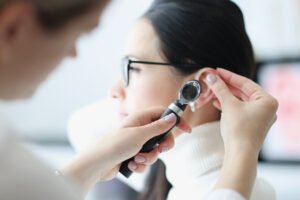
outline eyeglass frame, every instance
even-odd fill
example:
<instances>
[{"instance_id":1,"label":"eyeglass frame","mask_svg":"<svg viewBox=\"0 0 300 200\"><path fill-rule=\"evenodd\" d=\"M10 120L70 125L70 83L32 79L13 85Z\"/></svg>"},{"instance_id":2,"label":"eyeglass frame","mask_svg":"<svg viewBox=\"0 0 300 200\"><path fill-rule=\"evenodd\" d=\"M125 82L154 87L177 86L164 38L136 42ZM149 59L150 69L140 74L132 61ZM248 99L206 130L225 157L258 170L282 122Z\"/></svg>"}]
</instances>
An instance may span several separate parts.
<instances>
[{"instance_id":1,"label":"eyeglass frame","mask_svg":"<svg viewBox=\"0 0 300 200\"><path fill-rule=\"evenodd\" d=\"M195 67L195 69L199 69L199 65L198 64L186 63L180 63L182 64L174 63L169 63L155 62L149 61L133 60L129 58L123 58L122 63L122 74L125 85L125 87L129 87L130 75L131 64L142 64L155 65L172 66L180 66ZM125 63L126 61L126 65Z\"/></svg>"}]
</instances>

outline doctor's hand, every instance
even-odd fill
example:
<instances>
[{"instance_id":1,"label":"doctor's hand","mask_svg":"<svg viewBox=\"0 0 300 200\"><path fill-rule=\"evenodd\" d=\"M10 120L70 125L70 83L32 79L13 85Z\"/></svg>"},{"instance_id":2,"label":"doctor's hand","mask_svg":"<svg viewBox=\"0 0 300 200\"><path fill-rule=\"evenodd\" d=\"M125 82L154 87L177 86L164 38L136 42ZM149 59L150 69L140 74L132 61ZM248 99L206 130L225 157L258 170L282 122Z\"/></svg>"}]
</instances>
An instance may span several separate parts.
<instances>
[{"instance_id":1,"label":"doctor's hand","mask_svg":"<svg viewBox=\"0 0 300 200\"><path fill-rule=\"evenodd\" d=\"M224 142L225 152L225 156L220 176L215 189L219 189L223 188L232 189L238 192L248 199L249 199L256 175L256 169L259 152L268 131L275 121L278 104L277 100L265 92L259 85L248 79L223 69L217 69L214 74L209 74L206 78L206 83L215 95L215 99L212 104L221 111L221 134Z\"/></svg>"},{"instance_id":2,"label":"doctor's hand","mask_svg":"<svg viewBox=\"0 0 300 200\"><path fill-rule=\"evenodd\" d=\"M211 74L207 76L206 81L212 91L216 97L215 101L213 102L215 106L222 111L221 120L221 133L223 138L226 151L230 151L232 149L242 149L249 148L253 151L258 154L267 133L270 128L276 120L276 113L278 106L277 100L267 93L257 84L251 80L224 69L217 69L216 74L218 75Z\"/></svg>"},{"instance_id":3,"label":"doctor's hand","mask_svg":"<svg viewBox=\"0 0 300 200\"><path fill-rule=\"evenodd\" d=\"M82 152L77 156L67 165L61 170L62 174L70 177L77 181L83 190L84 195L94 184L99 181L109 180L113 178L117 175L122 162L132 157L135 157L134 161L129 163L129 168L135 172L143 172L147 166L151 165L156 161L159 154L170 149L174 146L174 139L171 133L170 135L152 151L148 153L139 153L144 144L150 139L167 131L176 124L176 118L174 114L169 115L161 119L159 119L164 109L162 108L156 108L141 112L126 118L122 124L121 127L110 133L105 135L104 137L97 141L86 150ZM177 126L183 132L191 132L191 128L182 120Z\"/></svg>"},{"instance_id":4,"label":"doctor's hand","mask_svg":"<svg viewBox=\"0 0 300 200\"><path fill-rule=\"evenodd\" d=\"M110 161L114 160L116 165L109 175L101 179L108 180L117 174L119 170L119 164L131 157L135 156L134 161L129 162L129 168L134 172L142 172L150 165L155 163L160 153L165 152L173 148L174 144L174 138L172 134L171 134L160 144L149 153L138 153L142 148L145 143L150 139L167 131L176 123L176 118L174 114L170 115L158 120L165 108L154 108L125 118L120 128L112 133L107 135L108 136L101 141L111 141L108 144L107 152L110 152L109 159L110 157ZM191 129L182 119L181 122L176 126L184 132L191 132ZM118 138L118 140L115 139L111 140L111 138Z\"/></svg>"}]
</instances>

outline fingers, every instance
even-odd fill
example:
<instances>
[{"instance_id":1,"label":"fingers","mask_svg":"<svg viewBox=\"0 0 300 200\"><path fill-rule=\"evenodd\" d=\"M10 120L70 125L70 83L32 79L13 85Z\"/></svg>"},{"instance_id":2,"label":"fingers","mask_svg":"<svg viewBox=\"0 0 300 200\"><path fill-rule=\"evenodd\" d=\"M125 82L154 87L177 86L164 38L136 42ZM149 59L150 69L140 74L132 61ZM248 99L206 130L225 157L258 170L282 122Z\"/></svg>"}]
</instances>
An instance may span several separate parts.
<instances>
[{"instance_id":1,"label":"fingers","mask_svg":"<svg viewBox=\"0 0 300 200\"><path fill-rule=\"evenodd\" d=\"M218 68L217 70L220 77L230 86L234 87L239 90L241 91L250 98L251 97L253 93L260 91L261 91L261 87L257 84L251 80L245 77L236 74L227 70Z\"/></svg>"},{"instance_id":2,"label":"fingers","mask_svg":"<svg viewBox=\"0 0 300 200\"><path fill-rule=\"evenodd\" d=\"M245 95L242 91L239 90L234 87L230 86L227 85L228 88L233 95L240 100L245 101L249 101L249 97ZM222 110L220 102L216 97L214 97L212 102L213 102L214 107L218 109L218 110Z\"/></svg>"},{"instance_id":3,"label":"fingers","mask_svg":"<svg viewBox=\"0 0 300 200\"><path fill-rule=\"evenodd\" d=\"M181 117L179 124L178 123L177 128L179 128L182 132L191 133L192 131L192 129L186 121L182 118Z\"/></svg>"},{"instance_id":4,"label":"fingers","mask_svg":"<svg viewBox=\"0 0 300 200\"><path fill-rule=\"evenodd\" d=\"M249 97L242 91L232 86L228 85L227 86L233 95L240 100L245 101L249 101Z\"/></svg>"},{"instance_id":5,"label":"fingers","mask_svg":"<svg viewBox=\"0 0 300 200\"><path fill-rule=\"evenodd\" d=\"M148 124L159 119L160 118L162 113L163 113L164 109L163 107L158 107L156 108L152 108L147 110L143 112L141 112L138 114L140 125L141 126Z\"/></svg>"},{"instance_id":6,"label":"fingers","mask_svg":"<svg viewBox=\"0 0 300 200\"><path fill-rule=\"evenodd\" d=\"M123 127L141 126L143 126L152 122L160 118L161 115L164 110L165 109L161 107L159 108L155 108L149 109L145 111L136 113L136 114L132 116L125 119L122 124L123 124Z\"/></svg>"},{"instance_id":7,"label":"fingers","mask_svg":"<svg viewBox=\"0 0 300 200\"><path fill-rule=\"evenodd\" d=\"M145 125L156 120L160 118L161 115L164 110L163 108L153 108L155 109L151 109L143 113L141 113L141 119L142 117L141 121L140 119L141 125ZM188 124L188 123L181 119L179 124L176 126L183 132L185 132L190 133L192 129L191 128Z\"/></svg>"},{"instance_id":8,"label":"fingers","mask_svg":"<svg viewBox=\"0 0 300 200\"><path fill-rule=\"evenodd\" d=\"M161 153L165 152L171 149L175 146L175 140L173 134L170 133L159 145L158 147L158 151Z\"/></svg>"},{"instance_id":9,"label":"fingers","mask_svg":"<svg viewBox=\"0 0 300 200\"><path fill-rule=\"evenodd\" d=\"M217 99L213 101L213 103L214 107L221 111L222 111L222 108L220 103L219 100L218 101Z\"/></svg>"},{"instance_id":10,"label":"fingers","mask_svg":"<svg viewBox=\"0 0 300 200\"><path fill-rule=\"evenodd\" d=\"M145 171L148 166L143 164L138 164L133 161L132 161L128 164L128 168L132 171L137 173L141 173Z\"/></svg>"},{"instance_id":11,"label":"fingers","mask_svg":"<svg viewBox=\"0 0 300 200\"><path fill-rule=\"evenodd\" d=\"M137 128L137 131L138 137L142 137L143 141L145 139L150 139L161 134L166 132L172 128L174 126L176 122L176 118L175 114L171 113L173 114L168 115L163 118L141 127ZM142 133L144 134L141 134Z\"/></svg>"},{"instance_id":12,"label":"fingers","mask_svg":"<svg viewBox=\"0 0 300 200\"><path fill-rule=\"evenodd\" d=\"M159 148L155 148L155 149L148 153L141 153L137 154L134 158L134 162L138 164L150 165L154 164L157 160L160 153L160 152Z\"/></svg>"},{"instance_id":13,"label":"fingers","mask_svg":"<svg viewBox=\"0 0 300 200\"><path fill-rule=\"evenodd\" d=\"M205 81L209 87L215 95L220 103L220 104L222 108L223 103L224 104L229 100L231 100L235 99L235 98L225 83L219 76L212 74L208 74Z\"/></svg>"},{"instance_id":14,"label":"fingers","mask_svg":"<svg viewBox=\"0 0 300 200\"><path fill-rule=\"evenodd\" d=\"M147 167L155 163L157 160L160 153L160 152L159 148L155 148L155 149L148 153L140 153L134 157L134 160L129 163L128 166L130 170L139 173L141 173L145 171Z\"/></svg>"},{"instance_id":15,"label":"fingers","mask_svg":"<svg viewBox=\"0 0 300 200\"><path fill-rule=\"evenodd\" d=\"M167 151L173 148L175 144L175 142L174 138L171 133L160 145L150 152L148 153L140 153L135 156L133 161L129 162L128 166L131 171L135 172L140 173L144 172L147 168L149 166L154 164L158 159L159 154Z\"/></svg>"}]
</instances>

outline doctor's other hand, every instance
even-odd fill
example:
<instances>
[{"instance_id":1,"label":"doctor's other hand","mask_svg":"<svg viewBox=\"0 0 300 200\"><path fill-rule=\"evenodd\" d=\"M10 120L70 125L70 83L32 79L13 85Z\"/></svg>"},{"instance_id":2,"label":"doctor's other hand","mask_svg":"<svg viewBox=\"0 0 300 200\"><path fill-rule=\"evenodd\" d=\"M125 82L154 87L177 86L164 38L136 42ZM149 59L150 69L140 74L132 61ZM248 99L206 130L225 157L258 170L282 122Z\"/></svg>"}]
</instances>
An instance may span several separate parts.
<instances>
[{"instance_id":1,"label":"doctor's other hand","mask_svg":"<svg viewBox=\"0 0 300 200\"><path fill-rule=\"evenodd\" d=\"M223 69L217 69L215 72L206 76L206 82L209 87L216 96L213 102L214 106L221 110L221 134L224 142L225 154L220 175L214 189L229 189L237 192L247 199L250 199L251 193L256 176L258 155L264 140L268 131L276 119L276 113L278 106L278 101L268 94L258 85L249 79Z\"/></svg>"},{"instance_id":2,"label":"doctor's other hand","mask_svg":"<svg viewBox=\"0 0 300 200\"><path fill-rule=\"evenodd\" d=\"M129 163L129 168L135 172L143 172L147 167L155 162L159 154L171 149L174 145L174 138L171 134L160 144L149 153L139 153L145 143L152 138L161 134L173 127L176 122L176 118L174 114L169 115L161 119L159 119L164 110L163 108L155 108L135 114L124 119L121 127L107 134L92 145L87 149L79 154L61 170L61 173L74 179L83 189L83 193L86 193L96 182L109 180L113 178L117 175L122 162L132 157L135 157L134 161ZM190 126L182 120L177 126L183 132L191 132Z\"/></svg>"},{"instance_id":3,"label":"doctor's other hand","mask_svg":"<svg viewBox=\"0 0 300 200\"><path fill-rule=\"evenodd\" d=\"M213 102L215 107L222 111L221 118L221 133L224 141L225 149L227 152L233 149L237 150L241 149L250 148L249 150L253 151L258 154L268 131L276 120L276 112L278 108L278 103L276 99L264 91L258 84L247 78L236 74L224 69L217 69L215 74L209 74L206 78L206 82L216 97L215 101Z\"/></svg>"}]
</instances>

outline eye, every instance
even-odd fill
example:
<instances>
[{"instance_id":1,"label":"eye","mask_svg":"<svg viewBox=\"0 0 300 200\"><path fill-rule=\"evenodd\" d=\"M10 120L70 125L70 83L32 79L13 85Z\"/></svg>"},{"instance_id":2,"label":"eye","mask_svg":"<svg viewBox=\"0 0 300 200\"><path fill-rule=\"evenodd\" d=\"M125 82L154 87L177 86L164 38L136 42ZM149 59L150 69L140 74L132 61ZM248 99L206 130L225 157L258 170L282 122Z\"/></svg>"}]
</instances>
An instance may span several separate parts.
<instances>
[{"instance_id":1,"label":"eye","mask_svg":"<svg viewBox=\"0 0 300 200\"><path fill-rule=\"evenodd\" d=\"M130 66L129 69L129 71L137 72L137 73L141 72L141 69L137 67L134 67Z\"/></svg>"}]
</instances>

